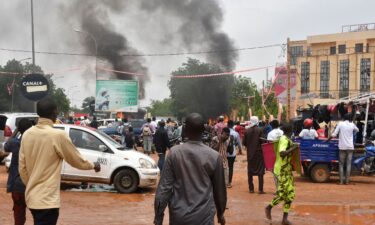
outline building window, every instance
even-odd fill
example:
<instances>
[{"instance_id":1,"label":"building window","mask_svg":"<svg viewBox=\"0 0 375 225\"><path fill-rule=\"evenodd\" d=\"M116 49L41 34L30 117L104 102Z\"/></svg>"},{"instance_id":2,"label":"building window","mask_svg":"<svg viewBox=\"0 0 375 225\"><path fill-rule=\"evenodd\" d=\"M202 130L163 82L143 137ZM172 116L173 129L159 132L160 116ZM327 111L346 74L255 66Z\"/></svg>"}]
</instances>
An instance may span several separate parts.
<instances>
[{"instance_id":1,"label":"building window","mask_svg":"<svg viewBox=\"0 0 375 225\"><path fill-rule=\"evenodd\" d=\"M346 97L349 96L349 60L340 60L340 67L339 74L340 72L339 83L339 94L340 98Z\"/></svg>"},{"instance_id":2,"label":"building window","mask_svg":"<svg viewBox=\"0 0 375 225\"><path fill-rule=\"evenodd\" d=\"M330 67L330 63L327 59L327 61L321 61L320 70L320 98L329 98L329 81Z\"/></svg>"},{"instance_id":3,"label":"building window","mask_svg":"<svg viewBox=\"0 0 375 225\"><path fill-rule=\"evenodd\" d=\"M371 63L371 59L369 58L363 58L361 59L360 70L360 91L361 93L370 91L370 87Z\"/></svg>"},{"instance_id":4,"label":"building window","mask_svg":"<svg viewBox=\"0 0 375 225\"><path fill-rule=\"evenodd\" d=\"M330 47L330 53L331 55L335 55L336 53L336 46L332 46L334 47Z\"/></svg>"},{"instance_id":5,"label":"building window","mask_svg":"<svg viewBox=\"0 0 375 225\"><path fill-rule=\"evenodd\" d=\"M346 52L346 45L338 45L338 53L341 54L345 54Z\"/></svg>"},{"instance_id":6,"label":"building window","mask_svg":"<svg viewBox=\"0 0 375 225\"><path fill-rule=\"evenodd\" d=\"M302 62L301 65L301 94L304 94L309 93L309 87L310 69L310 63L308 62Z\"/></svg>"},{"instance_id":7,"label":"building window","mask_svg":"<svg viewBox=\"0 0 375 225\"><path fill-rule=\"evenodd\" d=\"M308 55L306 56L311 56L312 55L312 51L310 47L308 47L307 50L306 54Z\"/></svg>"},{"instance_id":8,"label":"building window","mask_svg":"<svg viewBox=\"0 0 375 225\"><path fill-rule=\"evenodd\" d=\"M302 56L303 56L303 46L294 46L290 47L290 64L292 65L296 65L297 61L297 57Z\"/></svg>"},{"instance_id":9,"label":"building window","mask_svg":"<svg viewBox=\"0 0 375 225\"><path fill-rule=\"evenodd\" d=\"M361 43L359 43L355 45L355 52L358 53L362 53L363 51L363 44Z\"/></svg>"}]
</instances>

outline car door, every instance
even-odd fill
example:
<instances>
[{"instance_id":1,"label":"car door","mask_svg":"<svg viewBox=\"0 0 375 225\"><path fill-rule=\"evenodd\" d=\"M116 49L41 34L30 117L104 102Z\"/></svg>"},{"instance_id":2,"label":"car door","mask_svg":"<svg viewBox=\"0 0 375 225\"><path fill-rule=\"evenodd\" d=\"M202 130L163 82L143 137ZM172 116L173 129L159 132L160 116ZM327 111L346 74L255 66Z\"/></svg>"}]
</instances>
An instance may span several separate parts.
<instances>
[{"instance_id":1,"label":"car door","mask_svg":"<svg viewBox=\"0 0 375 225\"><path fill-rule=\"evenodd\" d=\"M77 128L69 128L69 136L74 144L80 152L84 158L91 162L99 162L101 166L101 172L96 172L93 170L80 170L73 167L67 163L65 163L64 168L64 175L73 176L92 178L107 179L110 177L111 156L113 154L109 147L93 133ZM103 152L103 148L107 148L107 151Z\"/></svg>"}]
</instances>

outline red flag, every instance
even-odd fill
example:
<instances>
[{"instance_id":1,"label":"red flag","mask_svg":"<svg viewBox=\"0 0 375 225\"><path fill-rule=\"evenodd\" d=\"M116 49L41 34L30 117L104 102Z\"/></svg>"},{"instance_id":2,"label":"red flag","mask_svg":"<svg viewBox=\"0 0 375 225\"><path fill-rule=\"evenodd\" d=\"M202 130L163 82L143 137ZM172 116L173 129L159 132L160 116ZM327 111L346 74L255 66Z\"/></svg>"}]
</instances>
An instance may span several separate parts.
<instances>
[{"instance_id":1,"label":"red flag","mask_svg":"<svg viewBox=\"0 0 375 225\"><path fill-rule=\"evenodd\" d=\"M14 78L12 83L8 83L7 86L8 94L11 95L12 95L12 93L14 85L15 80Z\"/></svg>"}]
</instances>

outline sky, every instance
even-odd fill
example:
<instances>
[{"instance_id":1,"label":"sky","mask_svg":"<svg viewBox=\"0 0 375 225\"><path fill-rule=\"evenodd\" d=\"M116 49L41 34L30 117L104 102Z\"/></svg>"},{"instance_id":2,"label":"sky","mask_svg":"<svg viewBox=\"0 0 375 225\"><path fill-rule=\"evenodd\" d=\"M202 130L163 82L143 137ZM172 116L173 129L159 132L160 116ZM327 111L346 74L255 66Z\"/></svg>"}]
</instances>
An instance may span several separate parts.
<instances>
[{"instance_id":1,"label":"sky","mask_svg":"<svg viewBox=\"0 0 375 225\"><path fill-rule=\"evenodd\" d=\"M223 22L220 27L233 40L235 48L243 48L286 43L288 36L293 40L307 39L306 36L341 32L341 25L368 23L375 22L373 10L375 6L375 1L369 0L265 0L261 1L249 0L216 0L223 11ZM172 27L176 24L172 19L164 18L162 13L152 16L138 13L132 6L136 0L128 0L129 6L124 13L109 15L117 32L126 32L126 36L131 45L142 53L165 53L186 51L174 39L173 33L163 33L160 29L153 30L164 26ZM35 44L36 51L71 52L86 52L82 39L82 34L73 31L80 24L74 21L74 17L63 16L59 1L39 0L34 0ZM54 72L55 85L64 89L74 105L81 106L84 97L95 96L95 58L84 56L68 56L36 54L36 64L40 65L45 72ZM31 50L30 6L26 0L1 0L0 5L0 48L19 49ZM178 69L189 56L143 57L144 63L148 68L150 80L146 85L146 97L141 102L140 106L147 106L151 100L158 100L169 97L170 92L167 85L171 72ZM273 65L286 61L282 50L279 46L270 48L240 51L235 70ZM8 60L14 58L18 60L32 57L30 53L11 52L0 50L0 65L4 65ZM266 70L262 70L241 74L260 84L266 77ZM189 57L205 60L204 55L190 55ZM98 65L102 67L107 67L107 63L99 60ZM269 68L270 78L274 73L274 68ZM207 49L202 46L196 51L213 50ZM79 68L75 71L65 71L72 68Z\"/></svg>"}]
</instances>

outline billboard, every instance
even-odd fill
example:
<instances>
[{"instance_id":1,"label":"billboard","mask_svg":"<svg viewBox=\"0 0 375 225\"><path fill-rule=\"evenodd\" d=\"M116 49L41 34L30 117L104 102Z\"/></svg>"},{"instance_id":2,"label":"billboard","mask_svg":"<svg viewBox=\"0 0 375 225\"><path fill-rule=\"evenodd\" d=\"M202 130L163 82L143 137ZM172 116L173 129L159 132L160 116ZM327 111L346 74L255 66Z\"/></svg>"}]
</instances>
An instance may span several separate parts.
<instances>
[{"instance_id":1,"label":"billboard","mask_svg":"<svg viewBox=\"0 0 375 225\"><path fill-rule=\"evenodd\" d=\"M274 84L275 94L278 99L279 103L283 104L287 104L287 81L288 83L287 76L287 68L284 66L280 66L275 68L275 78L273 79L276 79ZM290 89L291 100L292 104L296 99L296 70L291 70L290 74L291 76L291 91Z\"/></svg>"},{"instance_id":2,"label":"billboard","mask_svg":"<svg viewBox=\"0 0 375 225\"><path fill-rule=\"evenodd\" d=\"M101 111L124 112L138 112L138 81L134 80L96 80L96 92L95 107L95 111Z\"/></svg>"}]
</instances>

